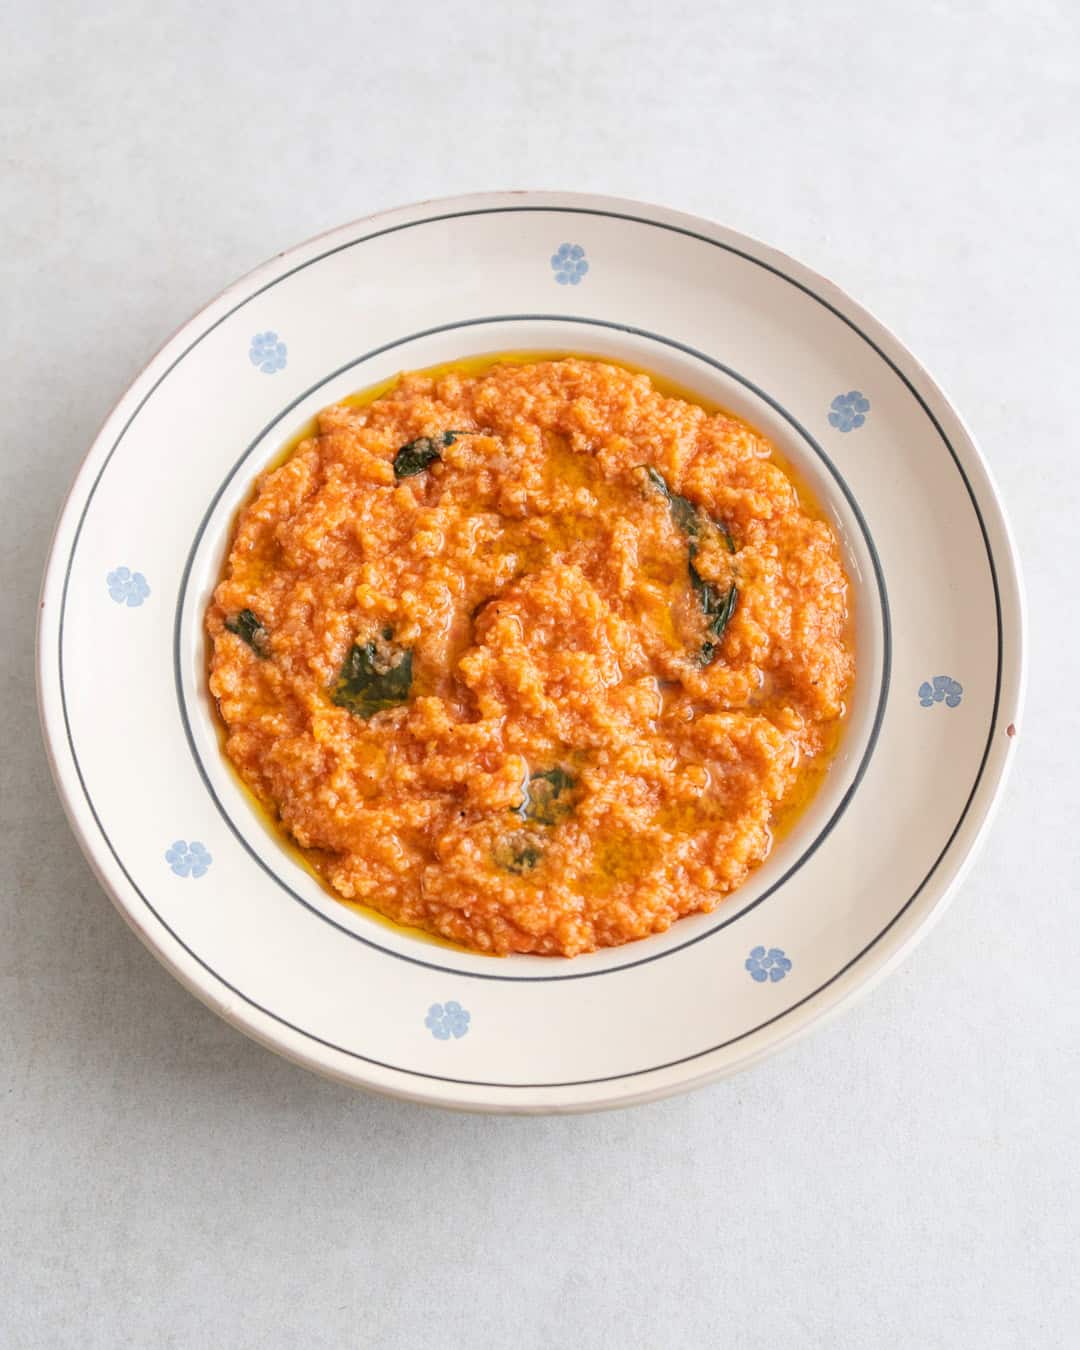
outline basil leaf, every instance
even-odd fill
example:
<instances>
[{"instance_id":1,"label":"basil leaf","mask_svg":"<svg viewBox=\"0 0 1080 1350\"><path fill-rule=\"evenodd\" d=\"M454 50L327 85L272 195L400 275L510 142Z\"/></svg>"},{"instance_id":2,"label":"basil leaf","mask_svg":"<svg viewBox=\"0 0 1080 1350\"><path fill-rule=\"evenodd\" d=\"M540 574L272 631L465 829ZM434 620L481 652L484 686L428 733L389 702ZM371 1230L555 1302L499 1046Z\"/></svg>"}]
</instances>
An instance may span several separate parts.
<instances>
[{"instance_id":1,"label":"basil leaf","mask_svg":"<svg viewBox=\"0 0 1080 1350\"><path fill-rule=\"evenodd\" d=\"M522 821L535 826L554 826L573 809L568 795L575 785L575 780L560 766L536 772L528 776L522 785L522 802L510 810ZM497 865L507 871L519 875L531 870L542 860L544 849L544 837L532 831L517 831L506 836L497 842L493 849L493 856Z\"/></svg>"},{"instance_id":2,"label":"basil leaf","mask_svg":"<svg viewBox=\"0 0 1080 1350\"><path fill-rule=\"evenodd\" d=\"M404 703L408 700L412 681L412 651L381 647L373 641L353 645L330 692L331 702L366 720L376 713Z\"/></svg>"},{"instance_id":3,"label":"basil leaf","mask_svg":"<svg viewBox=\"0 0 1080 1350\"><path fill-rule=\"evenodd\" d=\"M246 608L235 615L227 617L224 621L225 628L239 637L248 645L261 660L270 656L270 645L268 631L252 610Z\"/></svg>"},{"instance_id":4,"label":"basil leaf","mask_svg":"<svg viewBox=\"0 0 1080 1350\"><path fill-rule=\"evenodd\" d=\"M525 833L517 833L506 836L495 844L492 856L499 867L516 875L521 875L535 867L542 857L542 850Z\"/></svg>"},{"instance_id":5,"label":"basil leaf","mask_svg":"<svg viewBox=\"0 0 1080 1350\"><path fill-rule=\"evenodd\" d=\"M733 537L724 525L712 519L700 508L684 497L672 493L662 475L653 466L645 466L646 475L668 503L673 521L687 535L689 542L688 568L690 581L707 621L707 637L699 652L699 665L708 665L716 656L720 641L735 611L738 598L737 586L733 584L725 592L702 578L694 563L700 540L710 529L718 531L724 539L730 553L735 553L736 549Z\"/></svg>"},{"instance_id":6,"label":"basil leaf","mask_svg":"<svg viewBox=\"0 0 1080 1350\"><path fill-rule=\"evenodd\" d=\"M691 580L707 620L707 637L699 652L699 665L706 666L715 658L723 635L735 611L738 598L738 588L733 583L725 593L701 578L691 562Z\"/></svg>"},{"instance_id":7,"label":"basil leaf","mask_svg":"<svg viewBox=\"0 0 1080 1350\"><path fill-rule=\"evenodd\" d=\"M644 466L648 479L668 503L671 516L674 522L691 541L704 536L710 529L718 531L723 537L729 551L733 554L736 550L733 537L723 524L714 520L700 507L681 495L672 492L662 474L652 466Z\"/></svg>"},{"instance_id":8,"label":"basil leaf","mask_svg":"<svg viewBox=\"0 0 1080 1350\"><path fill-rule=\"evenodd\" d=\"M393 463L396 478L400 479L417 475L441 458L440 450L453 444L457 436L468 433L456 430L447 430L434 436L421 436L405 444L396 452Z\"/></svg>"},{"instance_id":9,"label":"basil leaf","mask_svg":"<svg viewBox=\"0 0 1080 1350\"><path fill-rule=\"evenodd\" d=\"M575 780L559 766L534 773L522 784L523 799L519 806L511 809L522 820L544 825L554 825L568 814L572 808L569 800L560 800L575 787Z\"/></svg>"},{"instance_id":10,"label":"basil leaf","mask_svg":"<svg viewBox=\"0 0 1080 1350\"><path fill-rule=\"evenodd\" d=\"M670 490L665 479L661 473L651 465L644 465L643 468L649 480L652 484L666 500L670 501L671 497Z\"/></svg>"}]
</instances>

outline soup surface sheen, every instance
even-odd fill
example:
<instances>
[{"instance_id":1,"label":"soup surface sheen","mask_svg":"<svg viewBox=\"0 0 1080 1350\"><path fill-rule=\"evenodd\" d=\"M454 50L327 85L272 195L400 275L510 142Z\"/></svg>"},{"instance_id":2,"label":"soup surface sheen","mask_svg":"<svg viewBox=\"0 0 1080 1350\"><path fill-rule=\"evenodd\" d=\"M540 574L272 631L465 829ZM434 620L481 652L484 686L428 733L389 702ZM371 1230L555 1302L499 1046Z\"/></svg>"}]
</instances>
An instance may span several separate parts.
<instances>
[{"instance_id":1,"label":"soup surface sheen","mask_svg":"<svg viewBox=\"0 0 1080 1350\"><path fill-rule=\"evenodd\" d=\"M848 589L837 536L761 435L734 416L661 391L647 375L589 358L471 360L410 376L322 411L312 432L260 480L236 523L224 573L207 613L211 687L225 727L225 751L242 778L338 897L477 951L570 956L661 932L682 916L712 909L767 856L774 837L812 797L835 747L854 673Z\"/></svg>"}]
</instances>

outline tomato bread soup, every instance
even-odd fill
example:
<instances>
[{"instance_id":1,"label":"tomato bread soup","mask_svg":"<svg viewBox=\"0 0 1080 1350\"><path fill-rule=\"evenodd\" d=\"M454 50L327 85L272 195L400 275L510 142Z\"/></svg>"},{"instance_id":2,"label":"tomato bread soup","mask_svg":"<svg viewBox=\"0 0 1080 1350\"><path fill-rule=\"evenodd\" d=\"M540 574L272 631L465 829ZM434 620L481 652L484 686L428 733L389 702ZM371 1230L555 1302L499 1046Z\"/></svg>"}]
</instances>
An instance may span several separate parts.
<instances>
[{"instance_id":1,"label":"tomato bread soup","mask_svg":"<svg viewBox=\"0 0 1080 1350\"><path fill-rule=\"evenodd\" d=\"M713 909L768 855L775 833L811 796L835 747L854 673L848 588L837 535L780 464L770 443L741 420L660 391L648 376L595 359L475 362L402 377L382 393L329 407L284 462L264 474L236 523L224 573L205 618L211 645L210 684L226 730L225 751L242 778L338 897L478 951L570 956L661 932L682 916Z\"/></svg>"}]
</instances>

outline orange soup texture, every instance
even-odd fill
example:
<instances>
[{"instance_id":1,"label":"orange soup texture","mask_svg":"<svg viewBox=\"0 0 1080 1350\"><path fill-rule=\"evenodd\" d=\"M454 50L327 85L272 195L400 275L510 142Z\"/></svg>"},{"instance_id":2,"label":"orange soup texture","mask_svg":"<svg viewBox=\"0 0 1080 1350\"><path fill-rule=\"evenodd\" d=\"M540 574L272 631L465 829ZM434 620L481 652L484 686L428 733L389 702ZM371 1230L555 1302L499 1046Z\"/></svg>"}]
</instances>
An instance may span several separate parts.
<instances>
[{"instance_id":1,"label":"orange soup texture","mask_svg":"<svg viewBox=\"0 0 1080 1350\"><path fill-rule=\"evenodd\" d=\"M658 391L648 376L597 360L564 357L406 375L375 400L330 406L286 461L263 475L237 521L225 570L207 613L211 686L226 730L226 752L241 776L339 897L478 951L570 956L660 933L682 916L712 909L768 855L776 825L808 798L835 743L854 673L848 586L835 533L776 461L772 445L740 419Z\"/></svg>"}]
</instances>

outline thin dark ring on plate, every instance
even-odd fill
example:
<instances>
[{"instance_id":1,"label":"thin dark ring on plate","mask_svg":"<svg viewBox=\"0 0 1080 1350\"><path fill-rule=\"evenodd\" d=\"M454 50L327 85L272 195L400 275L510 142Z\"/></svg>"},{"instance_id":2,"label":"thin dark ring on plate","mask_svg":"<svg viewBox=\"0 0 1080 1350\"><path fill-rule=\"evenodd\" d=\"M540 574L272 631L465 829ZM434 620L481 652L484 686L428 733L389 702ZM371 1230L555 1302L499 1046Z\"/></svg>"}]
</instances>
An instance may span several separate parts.
<instances>
[{"instance_id":1,"label":"thin dark ring on plate","mask_svg":"<svg viewBox=\"0 0 1080 1350\"><path fill-rule=\"evenodd\" d=\"M292 400L252 440L214 493L197 531L181 576L174 616L173 664L177 700L187 743L206 790L235 838L263 871L302 906L345 935L394 958L454 976L523 984L594 978L623 972L673 955L716 934L746 916L789 881L817 851L844 814L868 768L880 731L890 683L892 652L891 619L883 571L873 537L851 489L822 447L780 403L732 368L686 344L637 327L585 317L556 314L508 314L462 320L413 333L373 349L330 372ZM277 424L318 389L348 371L385 352L426 337L489 324L540 321L595 326L645 338L683 352L728 375L779 413L819 457L839 486L856 519L872 562L880 600L883 635L882 679L869 738L850 785L827 822L796 861L755 900L718 921L706 931L665 950L600 969L538 975L511 975L479 970L464 970L396 951L349 928L305 899L286 882L247 840L216 793L196 744L184 696L180 647L183 610L195 556L217 504L249 457ZM483 957L484 964L498 964Z\"/></svg>"},{"instance_id":2,"label":"thin dark ring on plate","mask_svg":"<svg viewBox=\"0 0 1080 1350\"><path fill-rule=\"evenodd\" d=\"M227 311L184 349L147 391L117 436L94 480L76 527L65 571L58 628L58 675L66 736L76 774L94 820L122 874L164 930L199 965L252 1008L309 1040L359 1061L408 1076L466 1086L535 1089L583 1086L658 1072L706 1056L753 1035L803 1006L841 978L895 926L925 888L951 847L966 818L979 787L990 752L1000 703L1002 672L1003 626L997 571L985 522L961 460L932 411L901 368L850 318L803 283L744 250L689 229L627 213L586 208L534 206L512 206L447 212L375 231L328 250L268 283ZM74 746L63 681L63 631L67 597L74 557L91 501L107 465L126 432L159 385L203 338L246 304L287 277L332 254L386 234L447 219L526 211L621 219L693 238L735 255L779 277L820 304L864 340L909 391L939 435L961 477L980 528L991 576L995 608L997 645L994 696L986 744L970 792L957 821L925 877L890 921L849 961L808 995L738 1036L686 1056L646 1068L599 1078L549 1083L507 1084L424 1073L367 1057L308 1032L256 1002L219 975L181 940L141 891L113 847L90 796Z\"/></svg>"}]
</instances>

